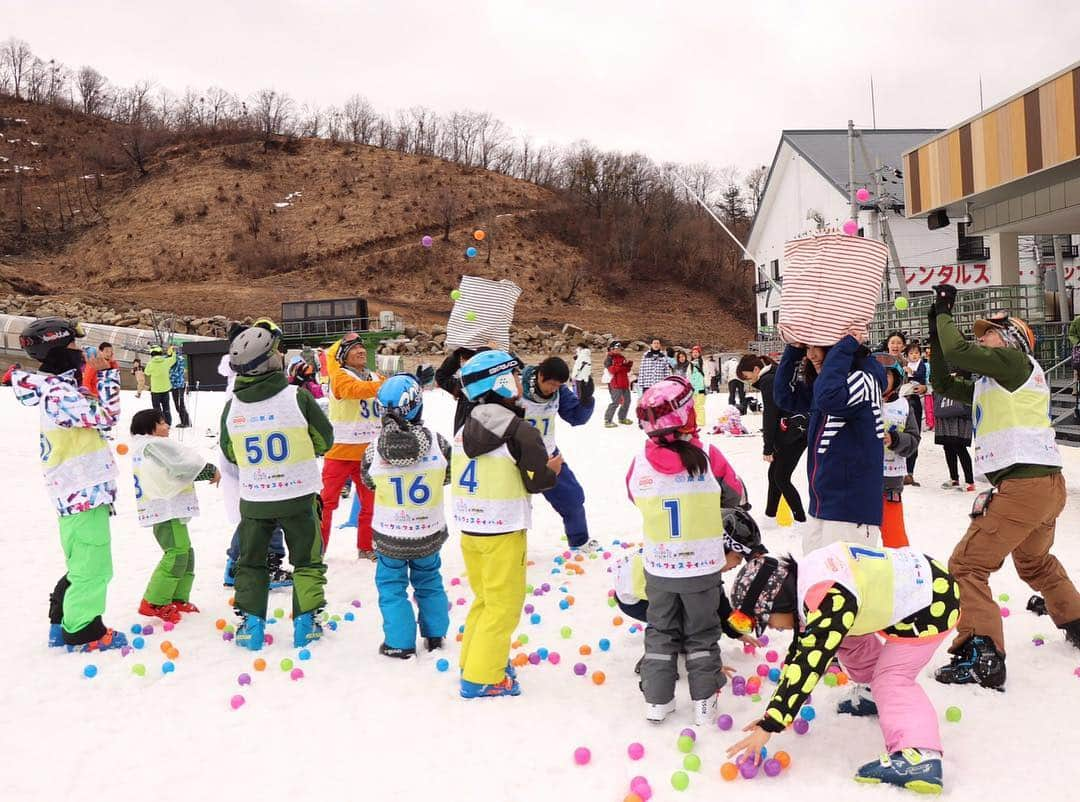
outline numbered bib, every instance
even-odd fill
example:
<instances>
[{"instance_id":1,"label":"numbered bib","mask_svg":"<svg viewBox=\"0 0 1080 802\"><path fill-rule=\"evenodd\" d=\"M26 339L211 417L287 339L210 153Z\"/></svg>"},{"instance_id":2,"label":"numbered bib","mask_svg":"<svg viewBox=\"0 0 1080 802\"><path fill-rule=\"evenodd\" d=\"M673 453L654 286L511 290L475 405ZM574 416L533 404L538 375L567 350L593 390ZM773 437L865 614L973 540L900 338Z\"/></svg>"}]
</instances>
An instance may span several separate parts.
<instances>
[{"instance_id":1,"label":"numbered bib","mask_svg":"<svg viewBox=\"0 0 1080 802\"><path fill-rule=\"evenodd\" d=\"M377 532L400 538L423 538L443 530L446 524L443 506L443 484L445 479L447 462L438 444L438 438L433 436L427 453L413 466L404 467L391 465L375 450L369 472L376 486L372 526Z\"/></svg>"},{"instance_id":2,"label":"numbered bib","mask_svg":"<svg viewBox=\"0 0 1080 802\"><path fill-rule=\"evenodd\" d=\"M468 457L462 449L460 429L454 439L451 463L451 489L453 516L456 525L465 532L495 534L527 529L531 526L531 503L518 468L505 443L492 452L473 458Z\"/></svg>"}]
</instances>

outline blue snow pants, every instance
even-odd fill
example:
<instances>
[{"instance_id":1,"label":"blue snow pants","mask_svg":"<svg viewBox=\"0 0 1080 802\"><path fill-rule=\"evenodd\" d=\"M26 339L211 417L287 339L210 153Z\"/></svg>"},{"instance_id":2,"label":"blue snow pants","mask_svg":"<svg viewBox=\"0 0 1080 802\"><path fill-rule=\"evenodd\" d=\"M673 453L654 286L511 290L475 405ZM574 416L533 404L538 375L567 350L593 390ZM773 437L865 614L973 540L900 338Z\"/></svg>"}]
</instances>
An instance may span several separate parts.
<instances>
[{"instance_id":1,"label":"blue snow pants","mask_svg":"<svg viewBox=\"0 0 1080 802\"><path fill-rule=\"evenodd\" d=\"M375 579L379 597L379 605L383 620L384 642L388 647L400 649L415 649L418 617L421 637L445 637L449 627L449 601L441 578L441 555L437 552L429 556L411 560L398 560L378 553ZM411 581L418 610L418 616L414 614L413 606L408 597L408 587Z\"/></svg>"},{"instance_id":2,"label":"blue snow pants","mask_svg":"<svg viewBox=\"0 0 1080 802\"><path fill-rule=\"evenodd\" d=\"M582 546L589 540L589 534L584 505L585 496L582 487L568 464L564 463L553 488L542 493L544 497L563 520L568 543L571 548Z\"/></svg>"}]
</instances>

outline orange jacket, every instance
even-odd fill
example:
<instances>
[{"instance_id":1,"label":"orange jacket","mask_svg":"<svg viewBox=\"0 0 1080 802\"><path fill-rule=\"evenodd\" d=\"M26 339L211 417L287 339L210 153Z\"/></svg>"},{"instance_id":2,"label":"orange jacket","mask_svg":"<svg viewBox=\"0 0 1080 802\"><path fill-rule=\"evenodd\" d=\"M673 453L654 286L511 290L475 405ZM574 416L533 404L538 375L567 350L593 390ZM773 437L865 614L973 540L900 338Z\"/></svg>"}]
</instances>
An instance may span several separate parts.
<instances>
[{"instance_id":1,"label":"orange jacket","mask_svg":"<svg viewBox=\"0 0 1080 802\"><path fill-rule=\"evenodd\" d=\"M384 379L376 374L374 380L367 381L359 379L356 374L340 365L337 359L337 352L340 345L340 339L326 350L326 369L329 380L329 391L333 397L340 400L349 399L375 399ZM361 462L368 444L343 444L334 444L324 457L330 459Z\"/></svg>"},{"instance_id":2,"label":"orange jacket","mask_svg":"<svg viewBox=\"0 0 1080 802\"><path fill-rule=\"evenodd\" d=\"M96 398L98 397L97 381L99 372L88 364L84 366L82 378L82 386L85 392ZM119 363L115 360L110 360L110 369L119 369Z\"/></svg>"}]
</instances>

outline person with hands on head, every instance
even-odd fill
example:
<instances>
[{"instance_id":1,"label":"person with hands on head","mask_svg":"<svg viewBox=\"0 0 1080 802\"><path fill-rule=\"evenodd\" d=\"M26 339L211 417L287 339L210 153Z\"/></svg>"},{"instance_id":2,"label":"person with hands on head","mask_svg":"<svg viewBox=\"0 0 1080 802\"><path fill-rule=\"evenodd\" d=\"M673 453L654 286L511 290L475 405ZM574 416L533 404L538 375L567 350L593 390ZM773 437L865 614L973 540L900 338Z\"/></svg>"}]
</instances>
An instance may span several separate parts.
<instances>
[{"instance_id":1,"label":"person with hands on head","mask_svg":"<svg viewBox=\"0 0 1080 802\"><path fill-rule=\"evenodd\" d=\"M886 383L885 371L862 343L867 333L864 326L854 324L834 346L787 345L782 356L773 387L775 404L791 413L807 415L808 452L807 463L809 498L807 523L803 528L803 553L842 539L876 547L880 541L884 465L881 393Z\"/></svg>"},{"instance_id":2,"label":"person with hands on head","mask_svg":"<svg viewBox=\"0 0 1080 802\"><path fill-rule=\"evenodd\" d=\"M931 379L935 393L973 407L974 468L976 474L984 474L994 487L976 497L967 531L950 556L949 567L963 592L964 614L949 650L953 660L935 673L937 681L948 684L974 684L1002 690L1006 677L1002 614L990 590L989 576L1001 568L1005 558L1011 554L1018 576L1045 597L1046 609L1069 643L1080 650L1080 593L1057 558L1049 552L1055 537L1056 521L1065 506L1066 488L1054 431L1049 417L1050 389L1042 369L1033 356L1036 338L1024 320L1002 313L974 322L977 344L966 341L951 318L957 290L952 285L938 285L929 317L931 333ZM980 377L974 381L951 374L950 370L970 371Z\"/></svg>"},{"instance_id":3,"label":"person with hands on head","mask_svg":"<svg viewBox=\"0 0 1080 802\"><path fill-rule=\"evenodd\" d=\"M939 793L942 789L942 745L935 709L916 680L959 617L960 590L954 578L935 559L906 548L877 550L853 543L835 542L801 558L759 556L747 562L736 579L731 598L734 610L728 621L737 631L761 635L765 628L794 631L778 684L763 716L743 728L747 735L727 750L729 758L741 753L756 763L771 736L791 727L832 660L837 658L861 690L838 705L837 712L857 716L878 715L887 753L859 768L854 778L858 782L891 784L922 793Z\"/></svg>"},{"instance_id":4,"label":"person with hands on head","mask_svg":"<svg viewBox=\"0 0 1080 802\"><path fill-rule=\"evenodd\" d=\"M160 343L149 348L150 359L144 370L146 376L150 383L152 407L162 413L167 423L172 424L172 418L170 402L170 396L172 388L170 373L178 358L174 346L170 345L167 350Z\"/></svg>"},{"instance_id":5,"label":"person with hands on head","mask_svg":"<svg viewBox=\"0 0 1080 802\"><path fill-rule=\"evenodd\" d=\"M621 342L613 341L609 346L609 350L604 362L604 366L610 374L609 391L611 400L605 412L605 428L615 428L614 416L618 408L618 423L629 426L633 422L627 417L631 399L631 395L629 375L634 363L626 359L622 352Z\"/></svg>"}]
</instances>

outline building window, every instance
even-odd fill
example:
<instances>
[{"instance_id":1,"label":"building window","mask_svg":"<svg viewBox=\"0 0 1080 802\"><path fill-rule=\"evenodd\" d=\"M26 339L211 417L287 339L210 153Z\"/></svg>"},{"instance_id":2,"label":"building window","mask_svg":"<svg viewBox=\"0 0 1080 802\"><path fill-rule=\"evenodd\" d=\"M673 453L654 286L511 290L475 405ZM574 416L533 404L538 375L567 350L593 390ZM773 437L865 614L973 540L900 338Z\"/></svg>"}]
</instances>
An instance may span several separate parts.
<instances>
[{"instance_id":1,"label":"building window","mask_svg":"<svg viewBox=\"0 0 1080 802\"><path fill-rule=\"evenodd\" d=\"M759 325L762 327L766 327L768 324L768 312L762 312L759 316Z\"/></svg>"},{"instance_id":2,"label":"building window","mask_svg":"<svg viewBox=\"0 0 1080 802\"><path fill-rule=\"evenodd\" d=\"M772 313L772 322L774 326L779 324L779 310L774 310Z\"/></svg>"},{"instance_id":3,"label":"building window","mask_svg":"<svg viewBox=\"0 0 1080 802\"><path fill-rule=\"evenodd\" d=\"M770 262L771 274L772 279L777 280L780 278L780 273L779 260L775 259Z\"/></svg>"}]
</instances>

